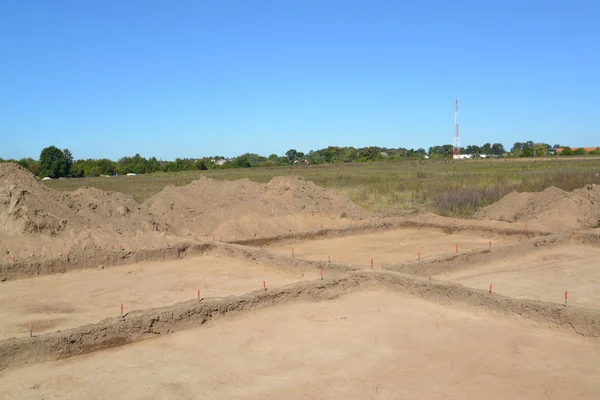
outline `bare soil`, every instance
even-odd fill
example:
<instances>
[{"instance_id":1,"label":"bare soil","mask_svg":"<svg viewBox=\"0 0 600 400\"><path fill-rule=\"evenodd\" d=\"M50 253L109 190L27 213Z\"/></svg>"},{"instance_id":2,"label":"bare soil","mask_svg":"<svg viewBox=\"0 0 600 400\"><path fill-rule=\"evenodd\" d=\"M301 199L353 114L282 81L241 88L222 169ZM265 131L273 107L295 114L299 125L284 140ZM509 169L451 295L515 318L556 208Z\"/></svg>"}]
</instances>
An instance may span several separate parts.
<instances>
[{"instance_id":1,"label":"bare soil","mask_svg":"<svg viewBox=\"0 0 600 400\"><path fill-rule=\"evenodd\" d=\"M176 261L146 262L104 269L73 271L65 274L42 276L34 278L5 282L0 293L0 340L12 337L24 337L29 335L29 324L32 323L36 335L72 328L120 315L120 305L124 303L124 313L132 311L169 305L197 298L197 290L201 290L201 297L221 297L241 294L262 289L264 280L271 289L303 279L306 271L299 270L295 273L267 266L248 260L242 260L216 255L206 255ZM319 278L319 271L313 270L310 279Z\"/></svg>"},{"instance_id":2,"label":"bare soil","mask_svg":"<svg viewBox=\"0 0 600 400\"><path fill-rule=\"evenodd\" d=\"M341 227L353 220L368 218L371 214L348 200L301 177L275 177L266 184L255 183L247 179L235 181L218 181L204 177L184 187L169 186L145 202L144 206L154 216L167 225L177 226L184 234L194 236L211 236L224 237L228 242L240 238L249 238L256 234L262 236L274 236L291 231L303 231L331 226Z\"/></svg>"},{"instance_id":3,"label":"bare soil","mask_svg":"<svg viewBox=\"0 0 600 400\"><path fill-rule=\"evenodd\" d=\"M419 252L422 261L446 254L456 254L456 247L458 243L459 253L471 251L478 249L489 249L489 242L492 241L492 247L519 242L519 236L510 237L482 232L464 231L449 234L437 229L429 229L410 228L316 240L299 241L290 240L283 244L278 243L268 249L291 257L293 248L295 257L311 260L328 261L329 256L333 263L370 266L371 258L376 266L417 261Z\"/></svg>"},{"instance_id":4,"label":"bare soil","mask_svg":"<svg viewBox=\"0 0 600 400\"><path fill-rule=\"evenodd\" d=\"M539 193L510 193L498 202L484 208L477 213L478 218L484 220L497 220L511 222L527 223L533 228L553 231L576 230L600 227L600 186L592 184L572 192L566 192L555 187L551 187Z\"/></svg>"},{"instance_id":5,"label":"bare soil","mask_svg":"<svg viewBox=\"0 0 600 400\"><path fill-rule=\"evenodd\" d=\"M513 193L479 212L477 220L459 220L428 214L403 218L378 218L335 193L298 177L275 178L265 185L244 180L223 182L202 178L185 187L168 187L141 205L126 195L85 188L69 193L54 192L16 164L0 164L0 398L7 398L352 398L429 399L454 398L595 399L600 397L600 326L599 263L600 189L593 185L568 193L552 187L541 193ZM568 306L563 306L565 289L570 293ZM34 328L33 338L27 334L30 322Z\"/></svg>"},{"instance_id":6,"label":"bare soil","mask_svg":"<svg viewBox=\"0 0 600 400\"><path fill-rule=\"evenodd\" d=\"M450 308L386 290L359 293L320 303L300 301L241 315L214 320L202 328L186 330L172 335L87 355L5 371L0 376L0 397L8 399L60 398L65 399L99 398L155 399L170 398L192 398L215 399L229 398L344 399L350 398L421 399L501 399L512 398L535 399L597 399L600 395L600 341L549 329L527 320L503 317L481 310L476 313L459 307Z\"/></svg>"},{"instance_id":7,"label":"bare soil","mask_svg":"<svg viewBox=\"0 0 600 400\"><path fill-rule=\"evenodd\" d=\"M474 269L468 269L436 276L436 279L453 281L471 287L486 290L491 283L495 292L515 298L531 299L564 304L564 292L568 291L568 305L595 308L600 308L600 293L598 289L600 285L600 247L575 243L568 243L557 247L540 249L509 259L504 259L486 264Z\"/></svg>"}]
</instances>

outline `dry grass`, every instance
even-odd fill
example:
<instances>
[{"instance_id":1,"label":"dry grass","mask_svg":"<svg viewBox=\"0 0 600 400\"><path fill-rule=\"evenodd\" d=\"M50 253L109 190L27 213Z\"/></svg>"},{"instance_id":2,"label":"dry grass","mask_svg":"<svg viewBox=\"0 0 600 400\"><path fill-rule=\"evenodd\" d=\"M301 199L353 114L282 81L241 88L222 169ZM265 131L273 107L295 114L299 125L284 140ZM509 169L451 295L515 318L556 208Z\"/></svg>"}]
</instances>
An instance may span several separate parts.
<instances>
[{"instance_id":1,"label":"dry grass","mask_svg":"<svg viewBox=\"0 0 600 400\"><path fill-rule=\"evenodd\" d=\"M142 202L169 185L185 185L201 176L230 180L246 178L258 182L267 182L275 176L288 175L299 175L321 186L334 189L359 204L383 215L400 215L415 212L431 211L443 215L467 217L479 208L493 203L511 191L540 191L552 185L568 191L591 183L600 184L600 160L595 158L571 159L553 158L540 160L530 159L439 161L406 161L394 163L365 163L242 169L203 171L190 171L174 173L158 173L133 177L87 178L49 181L47 185L60 190L74 190L83 186L93 186L106 190L123 192Z\"/></svg>"}]
</instances>

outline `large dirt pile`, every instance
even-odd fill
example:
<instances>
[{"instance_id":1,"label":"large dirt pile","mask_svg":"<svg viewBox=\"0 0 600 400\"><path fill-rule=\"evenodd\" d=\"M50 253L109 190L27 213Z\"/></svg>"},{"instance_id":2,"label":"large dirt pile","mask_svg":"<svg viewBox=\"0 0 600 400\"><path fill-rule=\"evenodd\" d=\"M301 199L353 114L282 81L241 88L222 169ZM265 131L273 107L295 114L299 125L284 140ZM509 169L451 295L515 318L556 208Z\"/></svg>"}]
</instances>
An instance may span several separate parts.
<instances>
[{"instance_id":1,"label":"large dirt pile","mask_svg":"<svg viewBox=\"0 0 600 400\"><path fill-rule=\"evenodd\" d=\"M480 219L487 219L511 222L519 222L526 223L535 228L556 231L595 228L600 226L600 186L590 185L572 192L566 192L555 187L551 187L539 193L522 193L512 192L496 203L484 208L477 213L476 217Z\"/></svg>"},{"instance_id":2,"label":"large dirt pile","mask_svg":"<svg viewBox=\"0 0 600 400\"><path fill-rule=\"evenodd\" d=\"M121 244L129 248L161 246L168 242L161 233L172 231L169 227L156 223L144 209L131 198L121 193L112 193L93 188L83 188L68 194L54 190L38 180L28 171L14 163L2 163L0 167L0 254L12 261L13 256L19 259L36 255L54 255L72 250L83 249L88 253L99 249L118 248Z\"/></svg>"},{"instance_id":3,"label":"large dirt pile","mask_svg":"<svg viewBox=\"0 0 600 400\"><path fill-rule=\"evenodd\" d=\"M252 236L255 232L263 236L273 236L287 232L291 229L295 231L347 225L351 221L365 218L369 216L367 212L353 203L329 190L320 187L300 177L276 177L266 184L255 183L247 179L235 181L218 181L204 177L184 187L169 186L151 198L144 204L156 219L176 227L186 234L196 236L205 236L216 235L227 240Z\"/></svg>"},{"instance_id":4,"label":"large dirt pile","mask_svg":"<svg viewBox=\"0 0 600 400\"><path fill-rule=\"evenodd\" d=\"M69 208L68 199L64 195L49 188L40 182L28 171L16 164L3 162L0 166L0 232L12 235L27 233L45 233L56 236L67 224L68 218L73 213Z\"/></svg>"}]
</instances>

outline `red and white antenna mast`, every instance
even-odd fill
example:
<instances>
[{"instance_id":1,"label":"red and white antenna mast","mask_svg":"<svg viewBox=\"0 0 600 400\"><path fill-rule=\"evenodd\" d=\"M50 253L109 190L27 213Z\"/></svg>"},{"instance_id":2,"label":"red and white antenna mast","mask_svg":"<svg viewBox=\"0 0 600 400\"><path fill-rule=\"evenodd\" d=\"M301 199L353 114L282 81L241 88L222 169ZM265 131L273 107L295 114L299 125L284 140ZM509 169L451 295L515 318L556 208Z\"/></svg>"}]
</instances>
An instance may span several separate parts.
<instances>
[{"instance_id":1,"label":"red and white antenna mast","mask_svg":"<svg viewBox=\"0 0 600 400\"><path fill-rule=\"evenodd\" d=\"M455 106L454 129L453 152L453 158L455 159L459 159L460 153L460 140L459 131L458 108L458 98L456 98L455 101Z\"/></svg>"}]
</instances>

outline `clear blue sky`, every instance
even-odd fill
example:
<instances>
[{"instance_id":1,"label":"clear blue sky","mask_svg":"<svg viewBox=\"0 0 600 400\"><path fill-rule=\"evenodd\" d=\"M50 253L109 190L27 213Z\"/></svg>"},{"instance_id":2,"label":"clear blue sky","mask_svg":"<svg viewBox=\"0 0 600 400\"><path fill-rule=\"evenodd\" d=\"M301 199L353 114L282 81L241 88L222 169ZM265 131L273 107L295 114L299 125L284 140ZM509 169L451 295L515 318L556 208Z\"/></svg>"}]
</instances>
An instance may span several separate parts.
<instances>
[{"instance_id":1,"label":"clear blue sky","mask_svg":"<svg viewBox=\"0 0 600 400\"><path fill-rule=\"evenodd\" d=\"M76 158L116 158L137 153L167 159L215 155L234 156L248 151L265 155L282 154L292 147L304 152L332 145L347 146L425 147L453 142L454 97L459 97L462 145L501 142L510 148L514 142L530 140L578 146L600 146L600 1L558 1L548 0L468 1L236 0L194 1L2 0L0 8L0 158L38 157L41 149L50 144L70 148Z\"/></svg>"}]
</instances>

